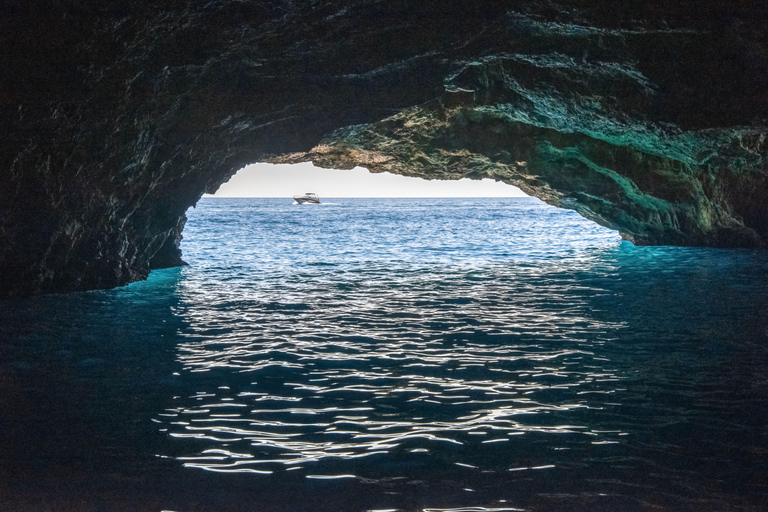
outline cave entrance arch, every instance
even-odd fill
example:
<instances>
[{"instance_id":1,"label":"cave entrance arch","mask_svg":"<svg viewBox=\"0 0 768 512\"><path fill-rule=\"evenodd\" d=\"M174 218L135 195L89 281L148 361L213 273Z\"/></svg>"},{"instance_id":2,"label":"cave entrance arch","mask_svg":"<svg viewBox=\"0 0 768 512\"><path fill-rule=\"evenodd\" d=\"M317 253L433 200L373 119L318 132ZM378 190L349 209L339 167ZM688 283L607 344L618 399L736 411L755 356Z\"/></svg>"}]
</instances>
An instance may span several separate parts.
<instances>
[{"instance_id":1,"label":"cave entrance arch","mask_svg":"<svg viewBox=\"0 0 768 512\"><path fill-rule=\"evenodd\" d=\"M620 243L619 234L582 217L574 211L550 206L510 185L490 180L431 181L385 173L370 173L365 169L340 170L316 168L310 163L289 165L256 164L242 169L220 188L217 194L206 195L188 215L182 248L186 260L204 272L210 261L218 261L212 270L237 265L256 273L279 261L286 266L305 258L314 259L316 264L346 264L343 254L350 254L350 261L409 261L413 263L447 261L461 265L470 260L491 260L497 262L555 256L567 257L581 251ZM309 192L319 193L321 204L299 206L291 198Z\"/></svg>"}]
</instances>

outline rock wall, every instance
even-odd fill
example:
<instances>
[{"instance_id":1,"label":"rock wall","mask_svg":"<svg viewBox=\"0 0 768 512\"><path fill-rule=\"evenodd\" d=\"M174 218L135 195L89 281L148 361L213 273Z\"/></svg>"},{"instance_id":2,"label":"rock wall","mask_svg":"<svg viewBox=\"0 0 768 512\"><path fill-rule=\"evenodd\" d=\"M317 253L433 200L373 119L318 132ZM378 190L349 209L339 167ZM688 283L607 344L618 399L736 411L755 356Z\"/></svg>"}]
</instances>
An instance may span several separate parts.
<instances>
[{"instance_id":1,"label":"rock wall","mask_svg":"<svg viewBox=\"0 0 768 512\"><path fill-rule=\"evenodd\" d=\"M0 8L0 250L0 297L112 287L145 278L151 269L183 263L178 248L187 209L247 163L305 161L341 168L353 166L429 178L489 177L514 184L552 204L571 209L619 231L635 243L759 247L768 240L768 202L765 134L768 118L768 15L762 1L509 1L248 0L127 1L122 3L6 0Z\"/></svg>"}]
</instances>

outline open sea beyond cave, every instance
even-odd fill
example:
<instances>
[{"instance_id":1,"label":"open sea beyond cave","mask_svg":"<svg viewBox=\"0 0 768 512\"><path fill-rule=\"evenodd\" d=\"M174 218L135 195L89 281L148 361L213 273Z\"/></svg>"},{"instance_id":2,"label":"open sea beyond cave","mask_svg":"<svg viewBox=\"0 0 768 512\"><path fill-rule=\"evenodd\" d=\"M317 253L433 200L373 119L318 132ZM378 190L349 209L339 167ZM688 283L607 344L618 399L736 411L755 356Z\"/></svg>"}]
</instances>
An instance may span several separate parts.
<instances>
[{"instance_id":1,"label":"open sea beyond cave","mask_svg":"<svg viewBox=\"0 0 768 512\"><path fill-rule=\"evenodd\" d=\"M466 511L767 510L768 477L768 256L758 251L636 246L569 211L552 208L533 198L475 199L339 199L302 207L287 199L203 199L189 215L182 249L191 266L152 272L148 281L113 290L0 301L0 510L5 511Z\"/></svg>"}]
</instances>

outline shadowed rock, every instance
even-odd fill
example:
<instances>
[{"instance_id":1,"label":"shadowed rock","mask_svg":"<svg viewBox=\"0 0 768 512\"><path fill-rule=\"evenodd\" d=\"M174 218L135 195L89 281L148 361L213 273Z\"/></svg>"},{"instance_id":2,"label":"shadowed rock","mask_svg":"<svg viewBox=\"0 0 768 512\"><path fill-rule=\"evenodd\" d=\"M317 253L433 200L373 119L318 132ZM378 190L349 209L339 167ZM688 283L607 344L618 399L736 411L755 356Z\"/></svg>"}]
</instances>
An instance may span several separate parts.
<instances>
[{"instance_id":1,"label":"shadowed rock","mask_svg":"<svg viewBox=\"0 0 768 512\"><path fill-rule=\"evenodd\" d=\"M475 3L462 1L184 1L103 3L6 1L0 9L0 55L4 64L0 87L0 297L112 287L147 277L149 269L183 263L178 249L185 210L247 163L305 161L341 168L355 166L428 178L491 178L514 184L554 205L571 208L638 243L746 247L764 246L768 232L768 211L765 128L768 123L768 17L761 2L704 2L505 1Z\"/></svg>"}]
</instances>

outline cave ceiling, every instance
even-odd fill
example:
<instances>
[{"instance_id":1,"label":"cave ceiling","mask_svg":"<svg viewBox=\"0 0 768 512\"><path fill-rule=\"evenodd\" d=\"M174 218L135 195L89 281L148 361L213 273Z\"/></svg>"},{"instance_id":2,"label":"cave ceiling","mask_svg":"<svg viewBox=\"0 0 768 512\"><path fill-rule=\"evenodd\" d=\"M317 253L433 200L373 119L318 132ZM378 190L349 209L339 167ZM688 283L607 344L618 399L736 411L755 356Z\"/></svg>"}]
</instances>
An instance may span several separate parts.
<instances>
[{"instance_id":1,"label":"cave ceiling","mask_svg":"<svg viewBox=\"0 0 768 512\"><path fill-rule=\"evenodd\" d=\"M125 2L7 0L0 7L0 136L0 297L112 287L145 278L151 269L181 264L179 246L186 210L248 163L313 161L316 165L340 168L357 166L431 179L490 178L513 184L555 206L573 209L636 243L726 247L764 247L768 236L766 129L768 120L768 8L759 1L477 1L287 1L209 0Z\"/></svg>"}]
</instances>

